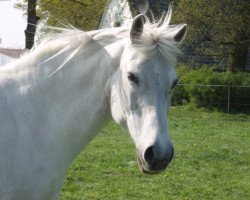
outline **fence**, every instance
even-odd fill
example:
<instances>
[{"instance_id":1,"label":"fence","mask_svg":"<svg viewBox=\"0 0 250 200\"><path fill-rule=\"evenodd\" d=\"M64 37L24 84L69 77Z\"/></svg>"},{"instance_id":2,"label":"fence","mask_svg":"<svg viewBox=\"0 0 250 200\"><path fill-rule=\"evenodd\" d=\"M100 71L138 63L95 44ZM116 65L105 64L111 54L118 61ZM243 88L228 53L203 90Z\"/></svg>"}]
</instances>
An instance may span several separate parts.
<instances>
[{"instance_id":1,"label":"fence","mask_svg":"<svg viewBox=\"0 0 250 200\"><path fill-rule=\"evenodd\" d=\"M226 90L226 95L228 95L224 98L228 101L224 102L217 102L212 104L216 105L223 105L225 106L228 113L232 112L231 111L232 106L240 107L243 106L250 110L250 101L245 102L247 103L234 102L232 97L236 91L234 90L241 89L246 89L246 93L248 93L243 95L248 95L248 99L250 99L250 86L246 86L232 85L232 83L230 82L226 85L219 85L201 84L192 84L178 83L177 86L177 90L179 86L180 87L188 87L186 86L193 87L204 87L221 88L225 88Z\"/></svg>"}]
</instances>

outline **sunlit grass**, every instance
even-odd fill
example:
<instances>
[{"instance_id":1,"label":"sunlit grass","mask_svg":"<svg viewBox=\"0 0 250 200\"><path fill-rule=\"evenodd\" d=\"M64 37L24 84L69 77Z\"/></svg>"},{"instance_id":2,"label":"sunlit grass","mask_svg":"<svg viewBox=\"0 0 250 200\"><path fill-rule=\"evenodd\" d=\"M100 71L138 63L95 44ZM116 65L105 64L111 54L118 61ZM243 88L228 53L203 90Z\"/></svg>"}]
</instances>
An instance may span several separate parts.
<instances>
[{"instance_id":1,"label":"sunlit grass","mask_svg":"<svg viewBox=\"0 0 250 200\"><path fill-rule=\"evenodd\" d=\"M169 122L171 134L175 147L175 159L165 172L157 175L152 175L144 174L139 171L136 160L134 146L128 134L114 123L110 123L91 143L79 156L72 165L68 173L61 195L61 200L76 199L117 199L121 200L140 199L146 200L185 199L238 199L250 199L250 170L249 166L250 162L250 116L241 114L235 115L229 115L218 112L212 112L204 110L193 110L186 107L176 107L171 109Z\"/></svg>"}]
</instances>

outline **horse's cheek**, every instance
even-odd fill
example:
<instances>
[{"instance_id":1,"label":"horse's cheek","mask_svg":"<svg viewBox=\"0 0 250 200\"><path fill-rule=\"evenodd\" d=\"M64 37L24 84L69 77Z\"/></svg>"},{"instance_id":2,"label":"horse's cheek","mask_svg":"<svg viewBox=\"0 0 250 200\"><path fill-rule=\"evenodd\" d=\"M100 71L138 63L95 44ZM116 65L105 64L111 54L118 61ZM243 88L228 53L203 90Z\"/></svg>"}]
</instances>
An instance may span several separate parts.
<instances>
[{"instance_id":1,"label":"horse's cheek","mask_svg":"<svg viewBox=\"0 0 250 200\"><path fill-rule=\"evenodd\" d=\"M112 117L116 123L125 128L127 127L127 125L124 113L123 114L123 110L119 99L117 98L116 98L111 101L111 113Z\"/></svg>"}]
</instances>

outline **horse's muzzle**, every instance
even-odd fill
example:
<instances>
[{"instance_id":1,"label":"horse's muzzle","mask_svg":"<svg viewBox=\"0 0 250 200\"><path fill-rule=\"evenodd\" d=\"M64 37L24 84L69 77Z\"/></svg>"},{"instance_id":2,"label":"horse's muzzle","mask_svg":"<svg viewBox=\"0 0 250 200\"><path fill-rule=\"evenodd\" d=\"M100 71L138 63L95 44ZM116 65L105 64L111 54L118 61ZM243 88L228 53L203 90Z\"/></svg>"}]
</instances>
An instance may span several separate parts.
<instances>
[{"instance_id":1,"label":"horse's muzzle","mask_svg":"<svg viewBox=\"0 0 250 200\"><path fill-rule=\"evenodd\" d=\"M174 149L172 148L171 150L164 159L159 159L155 153L154 151L154 147L153 146L149 146L151 147L147 148L143 156L137 150L137 156L140 168L143 172L148 173L159 173L166 169L166 168L171 161L172 161L174 153Z\"/></svg>"}]
</instances>

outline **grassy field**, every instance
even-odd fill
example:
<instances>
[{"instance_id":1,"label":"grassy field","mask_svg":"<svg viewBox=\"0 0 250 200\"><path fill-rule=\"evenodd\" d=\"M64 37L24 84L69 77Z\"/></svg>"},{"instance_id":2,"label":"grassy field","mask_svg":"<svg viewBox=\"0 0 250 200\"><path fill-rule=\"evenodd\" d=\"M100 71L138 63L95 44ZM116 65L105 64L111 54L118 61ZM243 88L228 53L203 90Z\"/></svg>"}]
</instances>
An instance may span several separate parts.
<instances>
[{"instance_id":1,"label":"grassy field","mask_svg":"<svg viewBox=\"0 0 250 200\"><path fill-rule=\"evenodd\" d=\"M229 115L218 112L212 112L204 110L194 110L184 107L173 107L170 113L170 129L173 142L175 146L175 156L173 161L164 173L156 175L150 175L140 172L137 165L134 146L128 134L112 122L92 142L79 156L72 165L68 173L61 195L61 200L74 200L87 199L102 200L106 199L123 200L144 200L195 199L199 200L204 199L210 199L227 200L231 199L244 200L250 199L250 116L242 114Z\"/></svg>"}]
</instances>

